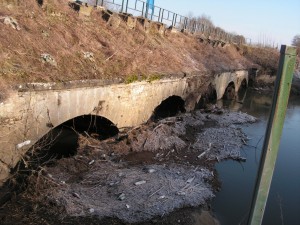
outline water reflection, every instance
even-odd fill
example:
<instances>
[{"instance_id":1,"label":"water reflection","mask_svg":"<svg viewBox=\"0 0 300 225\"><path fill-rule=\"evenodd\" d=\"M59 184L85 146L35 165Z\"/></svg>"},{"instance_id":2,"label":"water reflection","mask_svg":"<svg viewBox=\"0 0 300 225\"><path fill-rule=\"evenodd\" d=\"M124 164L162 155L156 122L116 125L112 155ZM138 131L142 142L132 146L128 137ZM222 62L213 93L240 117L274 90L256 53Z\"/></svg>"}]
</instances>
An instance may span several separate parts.
<instances>
[{"instance_id":1,"label":"water reflection","mask_svg":"<svg viewBox=\"0 0 300 225\"><path fill-rule=\"evenodd\" d=\"M272 104L272 97L271 93L267 94L263 94L260 92L256 91L252 89L248 89L243 95L238 95L236 100L231 101L229 100L222 100L224 99L218 100L216 104L221 107L226 108L231 110L229 111L241 111L246 112L256 117L261 117L266 118L268 117L268 113Z\"/></svg>"},{"instance_id":2,"label":"water reflection","mask_svg":"<svg viewBox=\"0 0 300 225\"><path fill-rule=\"evenodd\" d=\"M248 90L242 100L239 96L238 101L218 101L217 104L233 111L239 111L246 112L258 118L260 122L250 125L244 126L243 129L251 139L248 146L244 146L243 153L247 158L247 162L240 164L233 161L228 161L221 163L216 166L222 183L222 188L220 193L218 193L213 203L213 208L218 218L223 225L241 224L245 224L246 218L249 211L254 186L256 173L258 166L258 159L260 155L263 140L261 140L265 133L266 126L272 102L272 98L271 94L265 94L257 92L253 90ZM300 143L299 135L300 131L300 101L299 97L291 96L289 103L278 157L264 219L263 224L268 225L284 224L295 225L299 224L300 218L299 210L300 202L300 153L299 149ZM257 148L249 147L251 146L257 146Z\"/></svg>"}]
</instances>

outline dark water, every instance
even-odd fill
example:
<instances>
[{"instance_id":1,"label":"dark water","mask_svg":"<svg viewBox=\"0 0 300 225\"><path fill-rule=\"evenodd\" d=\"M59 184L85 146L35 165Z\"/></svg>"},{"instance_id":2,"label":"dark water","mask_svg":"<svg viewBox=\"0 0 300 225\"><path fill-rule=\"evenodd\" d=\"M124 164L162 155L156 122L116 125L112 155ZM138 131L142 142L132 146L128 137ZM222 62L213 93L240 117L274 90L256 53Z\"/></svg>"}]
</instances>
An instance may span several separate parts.
<instances>
[{"instance_id":1,"label":"dark water","mask_svg":"<svg viewBox=\"0 0 300 225\"><path fill-rule=\"evenodd\" d=\"M256 176L264 136L270 109L272 98L271 94L264 94L255 92L248 90L244 99L244 104L222 101L217 103L234 111L241 111L246 112L258 118L260 122L250 125L244 126L244 130L251 139L248 144L255 147L244 146L243 155L248 158L246 163L239 163L232 161L226 161L216 165L222 185L221 191L217 195L212 204L213 209L222 225L246 224L247 216L249 212ZM291 96L289 101L279 153L272 182L263 222L264 225L275 225L279 224L292 225L300 225L300 97Z\"/></svg>"}]
</instances>

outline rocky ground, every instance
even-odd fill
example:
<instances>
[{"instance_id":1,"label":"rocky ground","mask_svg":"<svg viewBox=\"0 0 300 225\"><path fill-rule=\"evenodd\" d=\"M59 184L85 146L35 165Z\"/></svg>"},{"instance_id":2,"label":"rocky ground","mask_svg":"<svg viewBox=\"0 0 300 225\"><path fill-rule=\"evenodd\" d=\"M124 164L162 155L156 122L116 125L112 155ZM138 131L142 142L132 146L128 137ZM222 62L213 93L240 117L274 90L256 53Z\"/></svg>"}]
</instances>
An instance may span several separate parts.
<instances>
[{"instance_id":1,"label":"rocky ground","mask_svg":"<svg viewBox=\"0 0 300 225\"><path fill-rule=\"evenodd\" d=\"M198 111L156 121L123 131L116 137L102 141L86 136L80 136L78 152L75 156L58 160L38 169L30 176L27 190L1 208L0 217L4 224L23 224L27 223L52 224L81 224L95 224L101 220L105 224L123 224L142 223L146 224L150 221L163 224L172 224L176 223L185 224L193 224L189 216L181 218L182 211L170 217L165 216L181 208L202 206L207 209L207 202L212 199L219 186L218 179L213 167L216 162L227 159L246 160L240 156L241 147L246 144L247 138L240 128L241 124L256 122L255 118L246 114L238 112L226 112L213 106L209 113L202 111ZM196 217L200 220L210 220L213 225L216 221L205 212ZM171 223L172 219L178 218L177 222Z\"/></svg>"}]
</instances>

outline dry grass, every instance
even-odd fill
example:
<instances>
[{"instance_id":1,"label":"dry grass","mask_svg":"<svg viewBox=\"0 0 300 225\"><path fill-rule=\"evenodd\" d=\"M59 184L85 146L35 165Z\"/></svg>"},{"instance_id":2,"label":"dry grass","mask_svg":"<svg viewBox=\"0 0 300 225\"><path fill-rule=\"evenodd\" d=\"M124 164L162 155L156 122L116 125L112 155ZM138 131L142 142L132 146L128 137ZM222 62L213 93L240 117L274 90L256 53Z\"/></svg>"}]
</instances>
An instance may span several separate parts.
<instances>
[{"instance_id":1,"label":"dry grass","mask_svg":"<svg viewBox=\"0 0 300 225\"><path fill-rule=\"evenodd\" d=\"M146 77L150 74L170 74L195 73L202 74L247 68L251 63L239 53L235 46L228 46L224 48L214 48L209 45L201 43L198 39L193 36L181 33L174 34L168 33L164 37L154 33L146 34L140 25L132 31L122 22L118 28L114 29L108 26L101 16L100 11L93 11L91 18L80 18L77 13L70 8L65 0L47 0L41 8L35 0L18 1L17 5L8 7L4 0L0 0L0 16L10 16L16 19L21 27L20 31L15 30L0 21L0 85L5 86L6 89L10 89L12 85L28 82L58 82L82 79L106 79L118 77L124 80L133 74ZM48 53L56 60L57 67L46 63L40 58L42 53ZM93 60L84 59L84 52L93 52Z\"/></svg>"},{"instance_id":2,"label":"dry grass","mask_svg":"<svg viewBox=\"0 0 300 225\"><path fill-rule=\"evenodd\" d=\"M266 74L262 75L261 75L256 78L256 82L258 86L273 86L274 82L275 84L276 76L264 75Z\"/></svg>"},{"instance_id":3,"label":"dry grass","mask_svg":"<svg viewBox=\"0 0 300 225\"><path fill-rule=\"evenodd\" d=\"M242 51L244 56L252 62L253 62L254 67L260 67L262 75L263 74L273 75L272 76L276 75L278 66L279 56L280 55L278 50L273 48L265 47L264 48L260 47L247 46L243 46L241 50Z\"/></svg>"}]
</instances>

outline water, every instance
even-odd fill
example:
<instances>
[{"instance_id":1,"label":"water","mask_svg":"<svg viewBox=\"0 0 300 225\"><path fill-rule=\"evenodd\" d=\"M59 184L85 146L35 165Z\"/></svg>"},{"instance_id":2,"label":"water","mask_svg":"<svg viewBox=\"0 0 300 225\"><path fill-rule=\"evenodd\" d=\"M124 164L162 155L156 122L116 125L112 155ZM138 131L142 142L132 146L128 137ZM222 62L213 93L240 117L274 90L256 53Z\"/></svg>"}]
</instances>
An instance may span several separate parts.
<instances>
[{"instance_id":1,"label":"water","mask_svg":"<svg viewBox=\"0 0 300 225\"><path fill-rule=\"evenodd\" d=\"M271 95L256 93L250 90L246 94L243 105L235 102L219 102L217 103L232 110L239 110L250 114L259 118L259 122L251 125L243 126L244 130L251 139L248 144L252 146L245 146L242 152L247 159L246 163L239 163L232 161L226 161L216 165L220 180L222 181L222 189L217 195L212 204L213 209L217 217L223 225L245 224L247 220L247 216L249 212L256 176L262 146L272 99ZM279 224L296 225L300 225L300 126L300 98L293 96L290 99L286 116L279 152L272 182L263 222L264 225L275 225Z\"/></svg>"}]
</instances>

